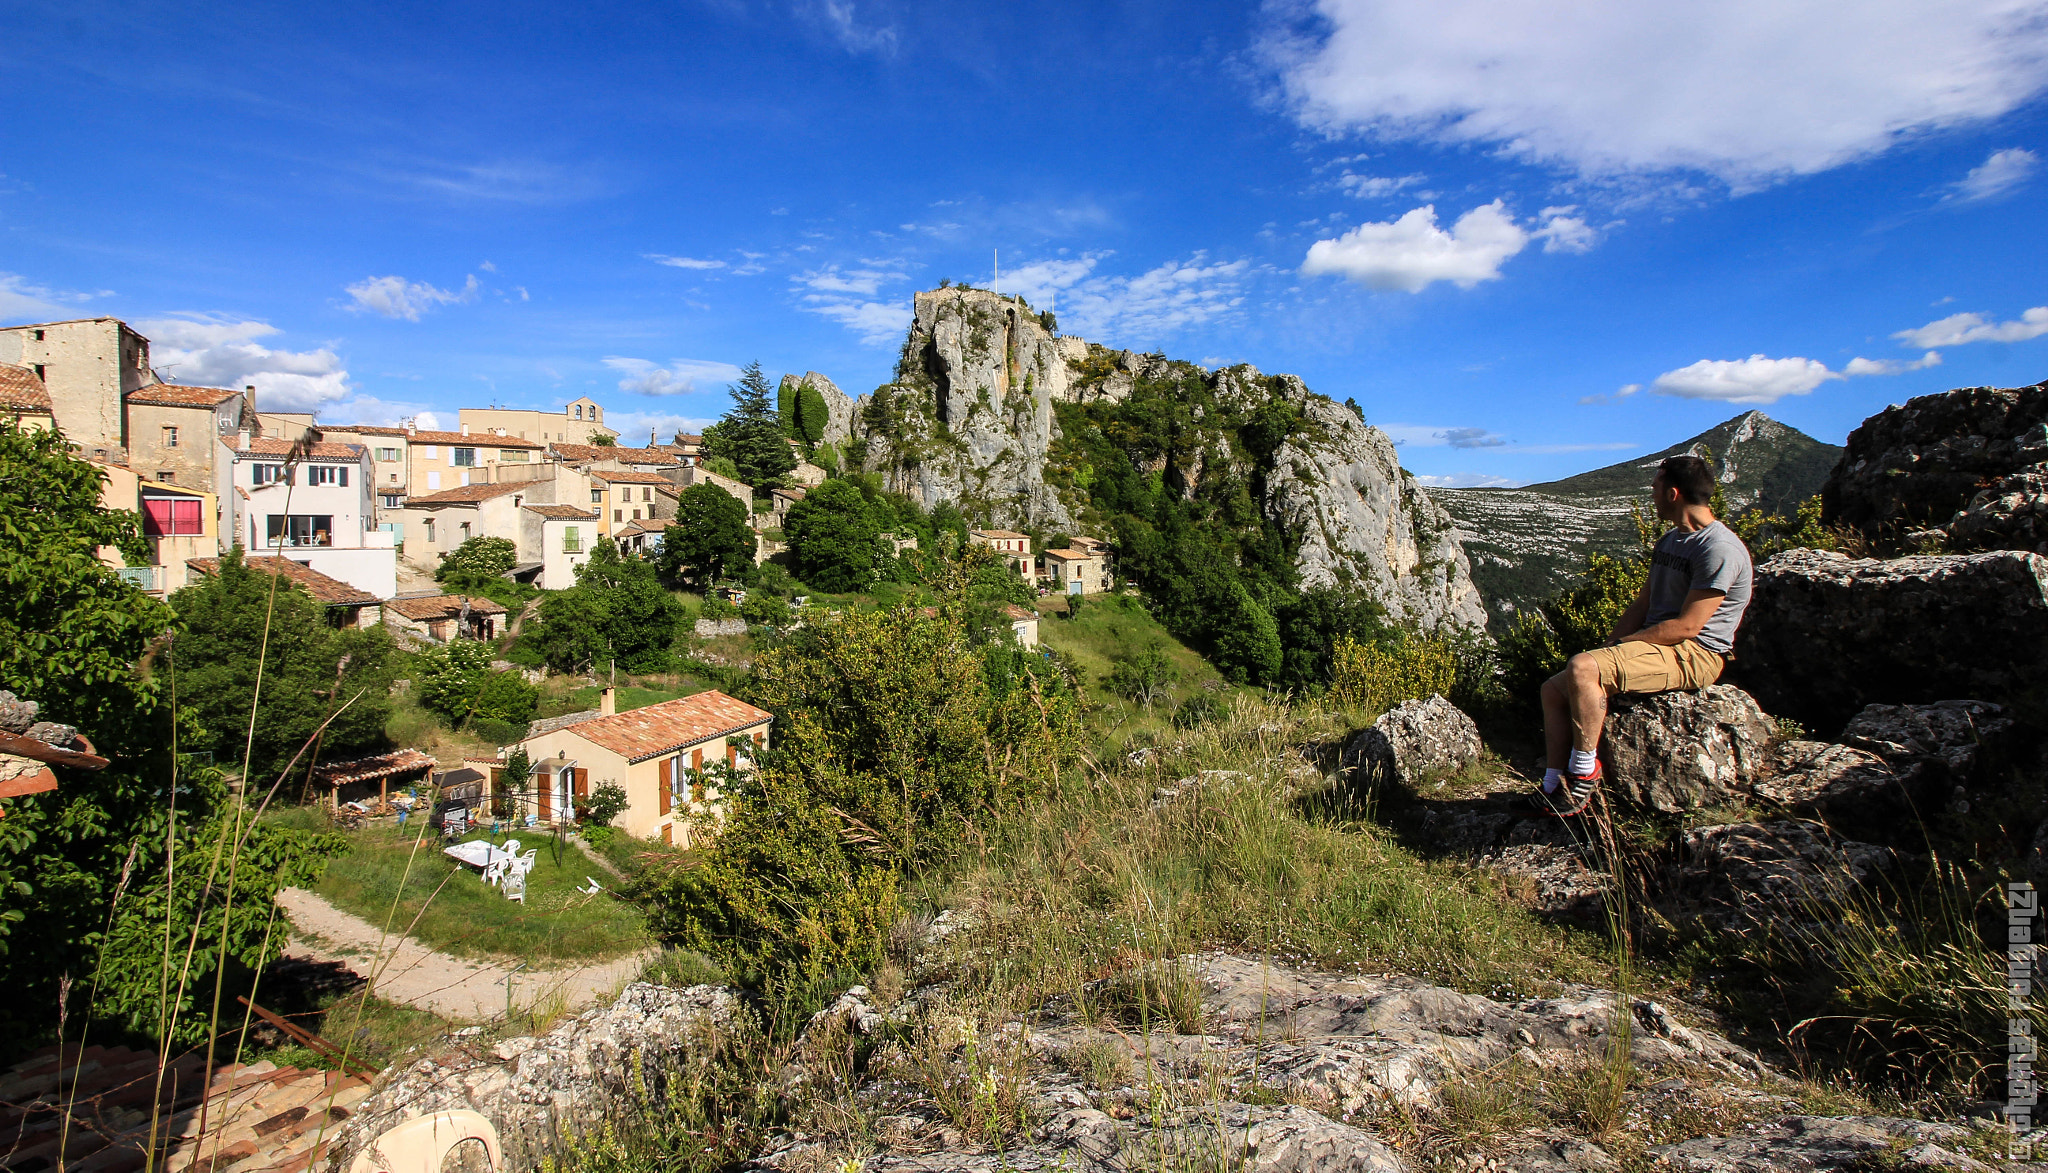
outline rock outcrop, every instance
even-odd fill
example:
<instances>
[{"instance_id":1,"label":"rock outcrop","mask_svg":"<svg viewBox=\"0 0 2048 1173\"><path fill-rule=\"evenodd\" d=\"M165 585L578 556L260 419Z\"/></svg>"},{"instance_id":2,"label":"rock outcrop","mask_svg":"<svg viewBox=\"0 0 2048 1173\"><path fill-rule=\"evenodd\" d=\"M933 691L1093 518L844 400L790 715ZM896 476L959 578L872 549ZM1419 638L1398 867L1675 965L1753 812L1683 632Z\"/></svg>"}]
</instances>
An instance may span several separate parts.
<instances>
[{"instance_id":1,"label":"rock outcrop","mask_svg":"<svg viewBox=\"0 0 2048 1173\"><path fill-rule=\"evenodd\" d=\"M1303 586L1357 585L1382 602L1392 617L1430 627L1443 623L1483 625L1485 613L1449 517L1403 469L1387 435L1291 376L1266 376L1246 364L1210 372L1189 363L1107 349L1053 333L1021 300L972 289L920 291L894 382L860 398L849 425L866 467L929 508L945 501L1000 525L1072 531L1090 504L1084 481L1095 471L1052 465L1062 432L1056 405L1122 402L1140 393L1167 395L1187 418L1170 452L1136 455L1145 473L1186 494L1215 476L1246 487L1248 505L1287 532ZM1239 426L1270 407L1289 427L1278 436L1247 444Z\"/></svg>"},{"instance_id":2,"label":"rock outcrop","mask_svg":"<svg viewBox=\"0 0 2048 1173\"><path fill-rule=\"evenodd\" d=\"M807 371L802 377L786 373L782 379L782 387L792 392L807 384L818 391L826 407L827 422L820 440L820 444L841 444L852 435L857 408L855 399L846 395L829 377L815 371Z\"/></svg>"},{"instance_id":3,"label":"rock outcrop","mask_svg":"<svg viewBox=\"0 0 2048 1173\"><path fill-rule=\"evenodd\" d=\"M613 1003L573 1018L543 1037L506 1039L482 1050L425 1058L388 1070L334 1137L329 1168L343 1171L368 1142L402 1122L443 1110L472 1109L490 1120L498 1132L510 1169L538 1169L559 1135L577 1133L601 1120L639 1074L655 1079L671 1060L728 1021L738 1001L723 987L696 986L681 990L638 983L628 986Z\"/></svg>"},{"instance_id":4,"label":"rock outcrop","mask_svg":"<svg viewBox=\"0 0 2048 1173\"><path fill-rule=\"evenodd\" d=\"M1746 930L1771 926L1783 933L1799 925L1828 922L1856 888L1892 866L1895 856L1888 848L1838 838L1818 824L1797 820L1776 820L1765 823L1737 823L1687 829L1681 837L1676 860L1664 878L1662 910L1673 919L1696 919L1713 930Z\"/></svg>"},{"instance_id":5,"label":"rock outcrop","mask_svg":"<svg viewBox=\"0 0 2048 1173\"><path fill-rule=\"evenodd\" d=\"M1738 638L1736 669L1744 686L1772 713L1791 717L1812 728L1835 730L1870 703L1925 703L1960 697L2014 698L2048 681L2048 581L2048 557L2022 552L1916 556L1887 560L1855 559L1833 552L1797 548L1774 557L1757 568L1753 598Z\"/></svg>"},{"instance_id":6,"label":"rock outcrop","mask_svg":"<svg viewBox=\"0 0 2048 1173\"><path fill-rule=\"evenodd\" d=\"M1626 803L1666 813L1694 810L1746 794L1768 773L1774 724L1754 698L1739 688L1718 684L1696 692L1678 691L1613 699L1601 744L1608 765L1610 794Z\"/></svg>"},{"instance_id":7,"label":"rock outcrop","mask_svg":"<svg viewBox=\"0 0 2048 1173\"><path fill-rule=\"evenodd\" d=\"M1450 775L1479 760L1483 749L1479 732L1472 719L1439 695L1425 699L1406 701L1381 716L1374 725L1358 734L1344 749L1341 761L1354 785L1369 787L1394 784L1415 788L1425 781Z\"/></svg>"},{"instance_id":8,"label":"rock outcrop","mask_svg":"<svg viewBox=\"0 0 2048 1173\"><path fill-rule=\"evenodd\" d=\"M1956 1170L1960 1173L1990 1173L1993 1167L1962 1154L1971 1131L1959 1125L1888 1117L1834 1117L1790 1116L1732 1136L1702 1138L1652 1149L1659 1167L1686 1173L1758 1173L1779 1170L1819 1173L1887 1168Z\"/></svg>"},{"instance_id":9,"label":"rock outcrop","mask_svg":"<svg viewBox=\"0 0 2048 1173\"><path fill-rule=\"evenodd\" d=\"M2048 383L2013 389L1976 387L1917 397L1871 417L1848 436L1846 449L1822 491L1824 523L1848 525L1875 539L1895 538L1922 527L1946 527L1993 483L2023 472L2048 472ZM1968 532L1998 548L2035 548L2030 544L1998 546L2000 523L1979 519ZM2032 507L2005 509L2006 514L2025 518ZM2023 490L2024 480L1997 494ZM2023 542L2031 527L2014 539Z\"/></svg>"}]
</instances>

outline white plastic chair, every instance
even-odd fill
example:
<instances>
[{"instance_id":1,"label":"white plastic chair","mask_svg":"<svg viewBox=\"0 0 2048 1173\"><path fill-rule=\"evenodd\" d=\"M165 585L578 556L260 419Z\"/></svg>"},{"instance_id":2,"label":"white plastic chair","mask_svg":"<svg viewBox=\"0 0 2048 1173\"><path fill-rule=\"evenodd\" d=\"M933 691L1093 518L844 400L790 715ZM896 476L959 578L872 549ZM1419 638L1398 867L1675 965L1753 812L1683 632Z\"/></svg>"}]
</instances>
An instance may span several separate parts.
<instances>
[{"instance_id":1,"label":"white plastic chair","mask_svg":"<svg viewBox=\"0 0 2048 1173\"><path fill-rule=\"evenodd\" d=\"M595 895L603 890L600 884L593 877L586 875L586 884L576 889L580 894Z\"/></svg>"},{"instance_id":2,"label":"white plastic chair","mask_svg":"<svg viewBox=\"0 0 2048 1173\"><path fill-rule=\"evenodd\" d=\"M507 872L500 885L502 893L506 899L519 902L523 905L525 893L525 872L516 869Z\"/></svg>"},{"instance_id":3,"label":"white plastic chair","mask_svg":"<svg viewBox=\"0 0 2048 1173\"><path fill-rule=\"evenodd\" d=\"M507 838L499 847L498 849L511 855L517 855L520 847L520 841L515 838Z\"/></svg>"},{"instance_id":4,"label":"white plastic chair","mask_svg":"<svg viewBox=\"0 0 2048 1173\"><path fill-rule=\"evenodd\" d=\"M483 869L482 878L487 885L497 886L501 884L509 869L509 860L503 857L496 857Z\"/></svg>"}]
</instances>

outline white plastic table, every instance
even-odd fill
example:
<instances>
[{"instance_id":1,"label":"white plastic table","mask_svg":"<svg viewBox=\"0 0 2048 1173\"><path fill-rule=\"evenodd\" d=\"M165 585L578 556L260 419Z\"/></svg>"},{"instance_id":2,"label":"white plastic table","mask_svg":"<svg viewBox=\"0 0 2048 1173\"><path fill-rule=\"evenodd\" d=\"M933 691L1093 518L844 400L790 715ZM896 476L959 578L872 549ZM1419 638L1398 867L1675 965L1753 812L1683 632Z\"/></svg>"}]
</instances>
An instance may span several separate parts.
<instances>
[{"instance_id":1,"label":"white plastic table","mask_svg":"<svg viewBox=\"0 0 2048 1173\"><path fill-rule=\"evenodd\" d=\"M513 858L514 854L481 840L460 843L444 848L445 854L461 862L480 869L488 868L494 862Z\"/></svg>"}]
</instances>

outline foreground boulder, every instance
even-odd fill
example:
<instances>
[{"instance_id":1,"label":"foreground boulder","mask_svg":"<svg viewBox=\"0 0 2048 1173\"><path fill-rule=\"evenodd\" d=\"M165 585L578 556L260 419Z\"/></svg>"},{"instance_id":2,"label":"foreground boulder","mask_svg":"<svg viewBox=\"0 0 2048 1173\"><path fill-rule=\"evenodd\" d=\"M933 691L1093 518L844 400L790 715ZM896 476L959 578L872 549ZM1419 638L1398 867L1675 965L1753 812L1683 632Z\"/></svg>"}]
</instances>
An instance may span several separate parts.
<instances>
[{"instance_id":1,"label":"foreground boulder","mask_svg":"<svg viewBox=\"0 0 2048 1173\"><path fill-rule=\"evenodd\" d=\"M1859 888L1891 868L1896 856L1887 848L1838 838L1817 823L1789 819L1691 828L1682 833L1676 860L1664 878L1659 908L1675 922L1694 921L1707 929L1740 931L1771 927L1781 932L1831 922L1837 910L1856 899Z\"/></svg>"},{"instance_id":2,"label":"foreground boulder","mask_svg":"<svg viewBox=\"0 0 2048 1173\"><path fill-rule=\"evenodd\" d=\"M1964 1155L1963 1150L1972 1133L1960 1125L1887 1117L1831 1117L1791 1116L1731 1136L1702 1138L1652 1149L1660 1167L1687 1173L1758 1173L1765 1170L1808 1171L1855 1171L1885 1169L1948 1169L1988 1173L1993 1167Z\"/></svg>"},{"instance_id":3,"label":"foreground boulder","mask_svg":"<svg viewBox=\"0 0 2048 1173\"><path fill-rule=\"evenodd\" d=\"M1602 743L1608 762L1610 794L1637 807L1672 813L1697 809L1746 794L1767 774L1774 724L1756 700L1740 688L1717 684L1696 692L1678 691L1642 696L1621 696L1611 702Z\"/></svg>"},{"instance_id":4,"label":"foreground boulder","mask_svg":"<svg viewBox=\"0 0 2048 1173\"><path fill-rule=\"evenodd\" d=\"M637 983L628 986L613 1003L573 1018L543 1037L504 1039L485 1050L441 1055L389 1070L333 1138L331 1169L342 1170L375 1138L404 1121L446 1110L467 1109L482 1113L498 1131L508 1169L539 1169L560 1135L580 1133L601 1122L636 1078L656 1076L678 1055L730 1020L737 1003L730 990L710 985L676 989Z\"/></svg>"},{"instance_id":5,"label":"foreground boulder","mask_svg":"<svg viewBox=\"0 0 2048 1173\"><path fill-rule=\"evenodd\" d=\"M1738 638L1736 668L1745 687L1770 711L1818 729L1837 729L1870 703L1929 703L1956 697L2012 698L2048 682L2048 562L2048 557L2017 551L1857 560L1835 552L1799 549L1778 555L1757 568L1754 595Z\"/></svg>"},{"instance_id":6,"label":"foreground boulder","mask_svg":"<svg viewBox=\"0 0 2048 1173\"><path fill-rule=\"evenodd\" d=\"M1873 539L1902 536L1906 531L1945 524L1966 508L1986 485L2048 459L2048 383L2019 388L1968 388L1914 398L1869 418L1848 436L1843 455L1822 490L1823 522L1857 528Z\"/></svg>"},{"instance_id":7,"label":"foreground boulder","mask_svg":"<svg viewBox=\"0 0 2048 1173\"><path fill-rule=\"evenodd\" d=\"M1342 761L1355 783L1367 786L1398 784L1412 788L1451 775L1478 761L1483 751L1479 732L1472 719L1440 695L1404 702L1380 717L1373 726L1359 733L1344 750Z\"/></svg>"}]
</instances>

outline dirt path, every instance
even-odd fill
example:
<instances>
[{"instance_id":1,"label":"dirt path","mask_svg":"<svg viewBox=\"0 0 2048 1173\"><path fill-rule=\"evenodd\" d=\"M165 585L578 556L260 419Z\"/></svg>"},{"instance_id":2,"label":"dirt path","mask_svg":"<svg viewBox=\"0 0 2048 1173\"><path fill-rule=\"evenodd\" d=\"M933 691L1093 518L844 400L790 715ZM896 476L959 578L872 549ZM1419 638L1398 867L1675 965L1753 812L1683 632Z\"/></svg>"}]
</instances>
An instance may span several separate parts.
<instances>
[{"instance_id":1,"label":"dirt path","mask_svg":"<svg viewBox=\"0 0 2048 1173\"><path fill-rule=\"evenodd\" d=\"M507 977L512 977L512 1003L521 1009L560 995L571 1009L579 1009L630 981L659 950L651 949L605 962L550 968L518 969L519 961L471 961L435 951L413 939L394 935L387 940L376 926L301 888L281 891L277 900L295 928L286 954L315 960L339 962L374 982L374 993L388 1001L423 1008L453 1020L472 1021L502 1017L507 1011Z\"/></svg>"}]
</instances>

